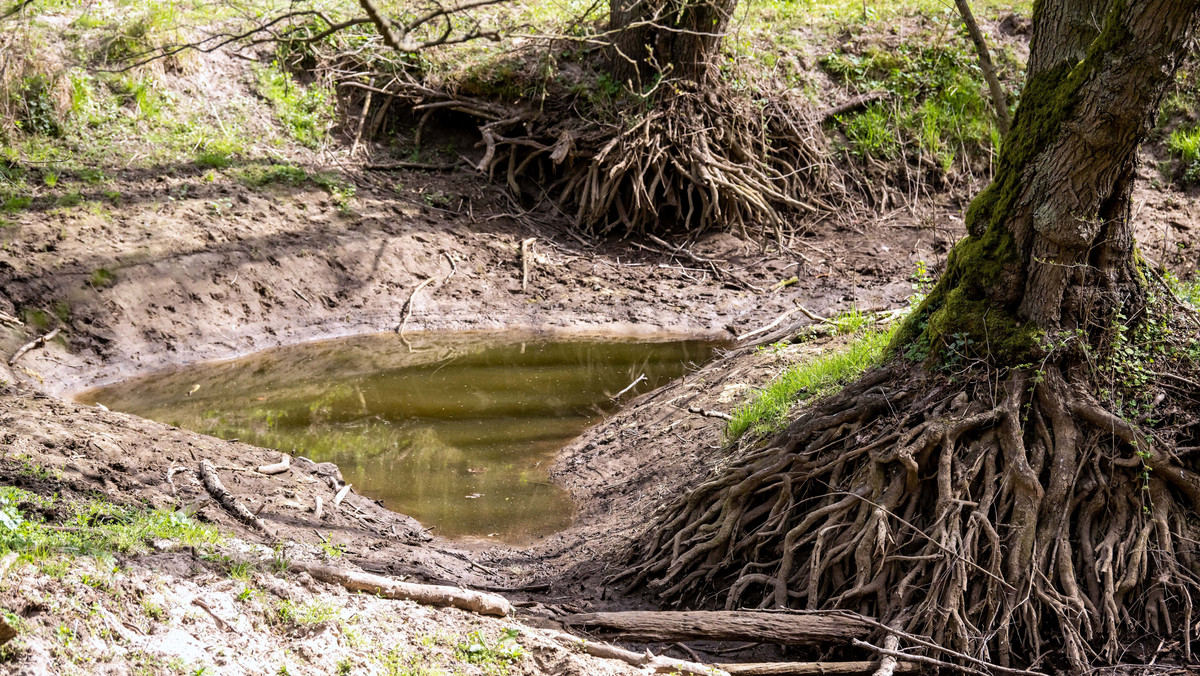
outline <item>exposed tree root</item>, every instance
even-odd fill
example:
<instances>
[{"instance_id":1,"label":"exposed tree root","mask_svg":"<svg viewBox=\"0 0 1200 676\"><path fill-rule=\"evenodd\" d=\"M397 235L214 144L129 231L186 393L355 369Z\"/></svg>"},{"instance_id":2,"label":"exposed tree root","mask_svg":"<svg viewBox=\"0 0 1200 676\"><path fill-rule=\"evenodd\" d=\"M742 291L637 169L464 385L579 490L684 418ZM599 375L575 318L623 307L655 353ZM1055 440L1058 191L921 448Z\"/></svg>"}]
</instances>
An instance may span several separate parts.
<instances>
[{"instance_id":1,"label":"exposed tree root","mask_svg":"<svg viewBox=\"0 0 1200 676\"><path fill-rule=\"evenodd\" d=\"M1090 395L1086 375L1048 364L1038 377L1027 371L1013 371L1001 382L951 385L918 370L895 366L877 369L843 391L812 406L773 442L739 456L673 505L635 551L636 564L622 576L679 605L770 608L851 609L964 656L1005 665L1029 665L1050 651L1059 652L1074 668L1118 658L1122 643L1141 636L1172 637L1190 652L1194 600L1200 593L1198 566L1200 483L1193 458L1173 454L1171 442L1113 414Z\"/></svg>"},{"instance_id":2,"label":"exposed tree root","mask_svg":"<svg viewBox=\"0 0 1200 676\"><path fill-rule=\"evenodd\" d=\"M832 166L818 115L779 98L758 106L747 96L714 85L702 92L682 81L661 82L660 91L619 119L604 122L580 118L569 101L563 110L512 106L439 91L398 78L382 89L349 80L343 85L401 99L420 119L416 133L418 141L431 114L450 111L477 118L483 153L476 167L496 179L503 178L513 193L552 198L562 210L573 214L579 228L600 235L620 228L631 232L701 231L714 226L770 234L784 241L794 230L785 214L834 215L846 191L840 170Z\"/></svg>"}]
</instances>

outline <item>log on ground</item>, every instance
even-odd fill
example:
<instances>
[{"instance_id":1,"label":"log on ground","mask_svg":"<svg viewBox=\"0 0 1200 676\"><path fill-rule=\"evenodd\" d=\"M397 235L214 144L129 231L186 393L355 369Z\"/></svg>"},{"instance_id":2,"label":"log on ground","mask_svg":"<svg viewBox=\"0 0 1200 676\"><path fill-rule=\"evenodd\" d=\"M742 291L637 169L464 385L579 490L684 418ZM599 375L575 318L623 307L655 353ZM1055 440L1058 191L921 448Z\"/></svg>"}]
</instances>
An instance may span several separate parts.
<instances>
[{"instance_id":1,"label":"log on ground","mask_svg":"<svg viewBox=\"0 0 1200 676\"><path fill-rule=\"evenodd\" d=\"M369 573L353 571L314 564L294 563L290 566L295 570L306 572L319 581L340 585L348 590L368 593L391 599L414 601L421 604L445 607L453 607L485 615L506 616L512 612L512 607L508 600L498 595L442 585L428 585L408 583Z\"/></svg>"},{"instance_id":2,"label":"log on ground","mask_svg":"<svg viewBox=\"0 0 1200 676\"><path fill-rule=\"evenodd\" d=\"M851 613L840 612L822 613L797 613L758 611L623 611L569 615L563 619L564 624L596 631L607 636L635 642L667 642L697 640L728 641L750 641L788 645L814 645L846 642L867 636L874 628L869 622Z\"/></svg>"},{"instance_id":3,"label":"log on ground","mask_svg":"<svg viewBox=\"0 0 1200 676\"><path fill-rule=\"evenodd\" d=\"M743 663L720 664L714 665L734 676L871 676L877 672L881 665L881 661L816 662ZM917 673L920 669L918 664L900 661L896 665L893 673Z\"/></svg>"}]
</instances>

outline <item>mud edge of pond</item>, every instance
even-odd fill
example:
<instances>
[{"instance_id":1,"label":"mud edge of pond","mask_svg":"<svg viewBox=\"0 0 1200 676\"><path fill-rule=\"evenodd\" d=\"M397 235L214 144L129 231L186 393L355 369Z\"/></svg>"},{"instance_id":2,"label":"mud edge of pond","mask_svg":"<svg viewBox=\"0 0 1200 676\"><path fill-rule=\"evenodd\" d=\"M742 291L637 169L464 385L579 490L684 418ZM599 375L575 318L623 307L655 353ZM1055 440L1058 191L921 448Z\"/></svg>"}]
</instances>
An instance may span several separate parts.
<instances>
[{"instance_id":1,"label":"mud edge of pond","mask_svg":"<svg viewBox=\"0 0 1200 676\"><path fill-rule=\"evenodd\" d=\"M44 379L36 388L44 393L77 402L79 395L93 389L153 374L170 372L197 364L234 361L255 354L293 347L395 332L374 330L369 326L349 327L324 327L312 325L258 336L254 349L239 351L222 350L224 344L197 346L186 352L169 352L169 359L140 358L136 356L95 365L79 358L77 364L68 363L71 355L53 351L56 368L39 373ZM653 342L684 340L710 341L720 343L730 341L728 332L707 330L682 331L656 325L617 323L600 324L574 323L567 325L518 325L489 322L462 321L458 322L438 322L446 328L406 328L405 336L416 344L425 339L447 334L470 335L507 341L551 339L602 340L637 340Z\"/></svg>"}]
</instances>

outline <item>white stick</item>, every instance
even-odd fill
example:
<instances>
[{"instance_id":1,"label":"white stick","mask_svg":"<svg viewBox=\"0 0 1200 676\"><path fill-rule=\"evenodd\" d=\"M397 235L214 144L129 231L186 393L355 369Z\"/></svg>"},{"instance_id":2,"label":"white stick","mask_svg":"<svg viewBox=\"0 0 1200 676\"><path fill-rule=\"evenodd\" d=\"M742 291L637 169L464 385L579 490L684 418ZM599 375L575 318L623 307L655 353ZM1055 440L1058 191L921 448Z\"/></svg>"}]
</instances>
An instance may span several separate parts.
<instances>
[{"instance_id":1,"label":"white stick","mask_svg":"<svg viewBox=\"0 0 1200 676\"><path fill-rule=\"evenodd\" d=\"M345 484L336 494L332 502L332 506L335 508L339 507L344 498L348 495L351 490L351 484Z\"/></svg>"},{"instance_id":2,"label":"white stick","mask_svg":"<svg viewBox=\"0 0 1200 676\"><path fill-rule=\"evenodd\" d=\"M279 474L287 471L290 467L290 458L289 454L283 453L280 462L257 467L257 471L262 474L270 475Z\"/></svg>"}]
</instances>

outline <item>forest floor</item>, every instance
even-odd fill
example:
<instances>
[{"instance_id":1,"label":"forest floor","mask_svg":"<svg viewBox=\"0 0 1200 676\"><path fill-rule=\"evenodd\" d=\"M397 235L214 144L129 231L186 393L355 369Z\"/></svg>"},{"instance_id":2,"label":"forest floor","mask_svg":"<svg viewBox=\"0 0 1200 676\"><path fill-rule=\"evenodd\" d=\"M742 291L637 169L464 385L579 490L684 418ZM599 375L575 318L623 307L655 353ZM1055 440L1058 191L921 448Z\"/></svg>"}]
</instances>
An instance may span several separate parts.
<instances>
[{"instance_id":1,"label":"forest floor","mask_svg":"<svg viewBox=\"0 0 1200 676\"><path fill-rule=\"evenodd\" d=\"M976 183L854 222L813 222L787 249L714 231L676 252L641 238L592 240L574 233L565 217L517 209L500 186L473 172L364 172L342 155L304 158L305 179L260 180L263 162L211 167L149 164L110 173L103 186L83 186L73 202L35 200L0 228L0 310L25 321L0 325L0 353L6 356L55 327L59 337L0 371L0 484L19 489L18 511L67 529L107 523L91 517L115 508L162 515L187 506L201 533L165 526L108 556L77 555L54 549L0 564L0 605L21 633L2 655L1 669L26 673L624 673L631 667L578 654L555 640L553 617L560 613L640 604L603 587L604 571L657 510L725 456L724 421L688 409L728 412L787 365L843 340L837 337L775 348L740 346L667 386L638 398L564 448L550 475L578 505L573 525L526 548L432 538L417 522L356 493L318 519L311 509L319 496L328 505L339 486L334 468L298 461L283 475L238 470L275 462L278 452L211 437L71 401L83 389L178 365L233 357L282 345L405 328L409 333L506 329L558 334L674 336L728 340L767 325L798 303L819 316L906 307L919 264L939 271L952 244L964 234L961 213ZM311 558L413 580L501 591L521 606L515 618L500 620L345 592L286 569L286 561ZM1188 193L1146 180L1138 188L1139 237L1147 254L1190 274L1197 264L1177 245L1200 225L1200 213ZM278 533L277 542L242 524L211 500L191 471L204 459L219 467L224 484ZM523 288L521 242L534 237L528 286ZM511 627L528 655L514 659L502 638ZM781 324L799 330L807 319Z\"/></svg>"}]
</instances>

